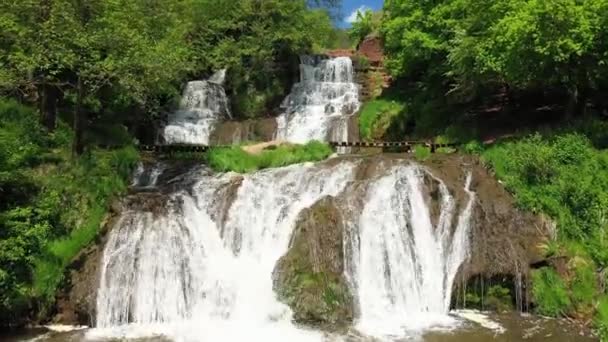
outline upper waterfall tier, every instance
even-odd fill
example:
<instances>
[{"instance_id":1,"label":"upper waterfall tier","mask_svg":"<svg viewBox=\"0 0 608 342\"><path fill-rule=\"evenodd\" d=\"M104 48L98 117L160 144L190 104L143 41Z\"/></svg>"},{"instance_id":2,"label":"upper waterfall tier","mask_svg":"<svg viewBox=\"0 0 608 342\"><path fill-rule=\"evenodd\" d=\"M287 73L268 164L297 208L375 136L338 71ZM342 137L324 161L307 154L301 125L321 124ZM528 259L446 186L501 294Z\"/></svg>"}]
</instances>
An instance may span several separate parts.
<instances>
[{"instance_id":1,"label":"upper waterfall tier","mask_svg":"<svg viewBox=\"0 0 608 342\"><path fill-rule=\"evenodd\" d=\"M360 107L358 86L354 81L354 76L352 60L347 57L341 57L330 59L320 56L302 56L300 67L301 80L294 85L291 92L283 102L284 113L277 118L277 138L298 143L303 143L313 140L325 140L348 141L348 120Z\"/></svg>"},{"instance_id":2,"label":"upper waterfall tier","mask_svg":"<svg viewBox=\"0 0 608 342\"><path fill-rule=\"evenodd\" d=\"M179 143L208 144L210 136L215 125L220 121L231 117L228 101L223 85L225 77L225 70L220 70L207 80L189 82L184 91L180 104L180 108L169 116L168 124L164 127L163 136L166 143Z\"/></svg>"}]
</instances>

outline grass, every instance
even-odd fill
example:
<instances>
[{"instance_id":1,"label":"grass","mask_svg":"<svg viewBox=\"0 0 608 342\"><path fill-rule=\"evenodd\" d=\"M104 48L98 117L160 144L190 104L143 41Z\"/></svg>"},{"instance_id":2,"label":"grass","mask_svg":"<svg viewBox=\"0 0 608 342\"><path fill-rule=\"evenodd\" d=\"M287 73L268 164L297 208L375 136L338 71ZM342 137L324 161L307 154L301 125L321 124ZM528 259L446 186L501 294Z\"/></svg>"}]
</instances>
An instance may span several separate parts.
<instances>
[{"instance_id":1,"label":"grass","mask_svg":"<svg viewBox=\"0 0 608 342\"><path fill-rule=\"evenodd\" d=\"M303 162L324 160L334 152L329 145L316 141L312 141L304 145L282 145L272 149L263 150L260 154L250 154L246 152L241 148L237 146L228 148L215 148L210 150L207 154L207 164L214 170L220 172L225 172L230 171L242 173L246 173L268 168L280 167Z\"/></svg>"},{"instance_id":2,"label":"grass","mask_svg":"<svg viewBox=\"0 0 608 342\"><path fill-rule=\"evenodd\" d=\"M565 283L556 272L554 269L547 267L540 268L532 273L532 292L536 306L537 312L543 315L555 317L567 313L571 305L571 301Z\"/></svg>"},{"instance_id":3,"label":"grass","mask_svg":"<svg viewBox=\"0 0 608 342\"><path fill-rule=\"evenodd\" d=\"M596 315L594 321L594 325L596 329L599 334L603 339L601 340L605 341L608 337L608 295L604 295L599 299L596 311Z\"/></svg>"},{"instance_id":4,"label":"grass","mask_svg":"<svg viewBox=\"0 0 608 342\"><path fill-rule=\"evenodd\" d=\"M365 140L369 140L381 138L390 125L394 117L395 117L405 110L405 106L403 103L390 99L378 98L365 103L360 112L359 121L359 127L361 138Z\"/></svg>"}]
</instances>

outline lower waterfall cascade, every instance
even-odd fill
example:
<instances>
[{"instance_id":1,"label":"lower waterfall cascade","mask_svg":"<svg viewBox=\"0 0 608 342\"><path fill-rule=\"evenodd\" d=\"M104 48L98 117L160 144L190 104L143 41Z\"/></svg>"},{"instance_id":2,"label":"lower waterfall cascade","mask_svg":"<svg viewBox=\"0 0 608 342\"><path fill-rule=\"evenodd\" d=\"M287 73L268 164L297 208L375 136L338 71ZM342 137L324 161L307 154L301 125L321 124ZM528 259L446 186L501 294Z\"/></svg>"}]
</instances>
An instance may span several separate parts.
<instances>
[{"instance_id":1,"label":"lower waterfall cascade","mask_svg":"<svg viewBox=\"0 0 608 342\"><path fill-rule=\"evenodd\" d=\"M387 174L371 183L362 209L357 219L349 221L347 240L348 255L346 259L348 275L358 299L360 313L355 327L360 331L373 336L400 336L408 331L417 331L439 326L454 324L454 319L446 315L449 311L452 287L455 275L467 255L468 238L474 195L470 190L471 174L467 176L465 187L468 197L465 207L457 217L456 227L452 227L456 208L454 199L443 182L420 166L399 166L389 170ZM438 182L440 211L437 223L433 226L429 205L424 201L423 184L425 175Z\"/></svg>"},{"instance_id":2,"label":"lower waterfall cascade","mask_svg":"<svg viewBox=\"0 0 608 342\"><path fill-rule=\"evenodd\" d=\"M240 341L253 338L265 340L316 341L331 339L329 335L294 325L290 308L279 302L273 290L272 272L277 260L288 250L291 236L299 213L325 196L344 198L340 205L347 218L344 240L346 273L358 303L355 327L361 334L379 337L404 336L407 332L454 324L455 320L448 316L452 284L455 274L467 255L468 233L475 194L469 190L471 175L467 177L465 188L468 198L458 214L454 198L443 183L422 166L406 161L387 169L368 181L364 193L356 195L352 188L356 183L357 161L341 160L333 163L302 164L245 175L230 173L216 175L203 168L196 169L187 176L195 181L190 189L178 190L169 195L163 212L157 213L125 209L109 235L102 258L100 287L98 291L96 328L87 333L89 337L134 337L162 335L176 341ZM425 195L425 178L435 180L439 188L440 215L434 224ZM350 204L352 196L363 196L362 208Z\"/></svg>"}]
</instances>

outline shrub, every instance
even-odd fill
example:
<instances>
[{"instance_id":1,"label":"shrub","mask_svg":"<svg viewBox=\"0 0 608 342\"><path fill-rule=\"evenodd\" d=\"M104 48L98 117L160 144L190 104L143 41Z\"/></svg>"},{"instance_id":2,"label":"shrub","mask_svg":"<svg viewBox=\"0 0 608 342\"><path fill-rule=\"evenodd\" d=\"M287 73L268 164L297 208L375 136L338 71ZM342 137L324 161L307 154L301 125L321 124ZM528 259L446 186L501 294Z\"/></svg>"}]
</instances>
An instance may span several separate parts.
<instances>
[{"instance_id":1,"label":"shrub","mask_svg":"<svg viewBox=\"0 0 608 342\"><path fill-rule=\"evenodd\" d=\"M426 159L430 158L431 154L431 150L430 148L425 146L417 145L414 149L414 155L417 160L422 161L426 160Z\"/></svg>"},{"instance_id":2,"label":"shrub","mask_svg":"<svg viewBox=\"0 0 608 342\"><path fill-rule=\"evenodd\" d=\"M468 154L473 154L477 155L482 154L484 150L483 146L480 142L476 140L472 140L465 144L463 148L463 151Z\"/></svg>"}]
</instances>

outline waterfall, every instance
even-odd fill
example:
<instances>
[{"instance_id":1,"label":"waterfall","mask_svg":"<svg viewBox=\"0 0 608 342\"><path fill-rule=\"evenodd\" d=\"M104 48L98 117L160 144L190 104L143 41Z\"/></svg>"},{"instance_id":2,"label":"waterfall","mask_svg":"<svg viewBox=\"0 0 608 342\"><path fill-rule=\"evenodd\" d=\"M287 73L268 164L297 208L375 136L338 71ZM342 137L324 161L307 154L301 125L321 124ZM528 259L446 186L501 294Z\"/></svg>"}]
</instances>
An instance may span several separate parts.
<instances>
[{"instance_id":1,"label":"waterfall","mask_svg":"<svg viewBox=\"0 0 608 342\"><path fill-rule=\"evenodd\" d=\"M326 140L343 141L348 141L348 119L359 109L358 85L353 81L354 77L352 61L349 57L341 57L329 59L318 56L302 56L300 67L301 80L294 85L291 92L283 102L284 113L277 118L277 138L297 143L303 143L313 140L328 141Z\"/></svg>"},{"instance_id":2,"label":"waterfall","mask_svg":"<svg viewBox=\"0 0 608 342\"><path fill-rule=\"evenodd\" d=\"M369 185L362 209L351 210L352 219L348 220L348 232L345 238L347 270L347 276L358 300L359 314L355 328L364 333L373 336L398 336L438 326L452 325L455 321L448 316L453 282L458 269L467 256L470 223L475 194L469 190L472 175L467 176L465 188L468 198L466 204L454 223L455 201L444 183L418 165L400 165L389 170L387 174L375 180ZM425 198L425 176L438 183L438 198L439 215L434 225L428 202Z\"/></svg>"},{"instance_id":3,"label":"waterfall","mask_svg":"<svg viewBox=\"0 0 608 342\"><path fill-rule=\"evenodd\" d=\"M254 173L249 175L226 174L216 175L200 170L189 177L198 180L192 188L173 193L158 213L127 209L112 230L104 250L100 286L97 298L97 328L89 333L89 337L104 336L127 338L157 334L181 341L244 341L248 340L277 341L305 341L322 339L319 333L296 328L291 322L291 310L278 301L272 289L272 271L277 261L287 250L298 213L324 196L337 196L354 177L355 164L344 161L329 167L305 164Z\"/></svg>"},{"instance_id":4,"label":"waterfall","mask_svg":"<svg viewBox=\"0 0 608 342\"><path fill-rule=\"evenodd\" d=\"M169 116L168 123L164 128L163 135L165 142L170 144L175 143L208 144L210 136L216 124L223 119L230 118L231 114L229 109L227 97L223 86L226 70L221 70L212 75L208 80L188 82L181 99L180 108Z\"/></svg>"},{"instance_id":5,"label":"waterfall","mask_svg":"<svg viewBox=\"0 0 608 342\"><path fill-rule=\"evenodd\" d=\"M276 262L288 249L292 232L299 213L325 196L334 196L344 219L345 274L358 304L355 329L368 336L393 339L437 327L453 326L457 320L448 315L454 278L468 254L468 240L475 195L470 189L471 175L467 176L464 186L465 199L458 205L454 196L443 182L422 166L405 161L389 166L382 165L364 180L355 180L364 165L346 160L328 163L296 165L244 175L229 173L216 175L201 167L182 177L185 185L169 194L156 211L150 206L127 208L109 234L101 264L101 277L97 300L97 328L88 333L90 337L138 338L143 336L162 335L176 341L240 341L254 338L262 340L319 341L323 339L321 333L296 327L291 322L291 310L277 300L273 290L272 275Z\"/></svg>"}]
</instances>

